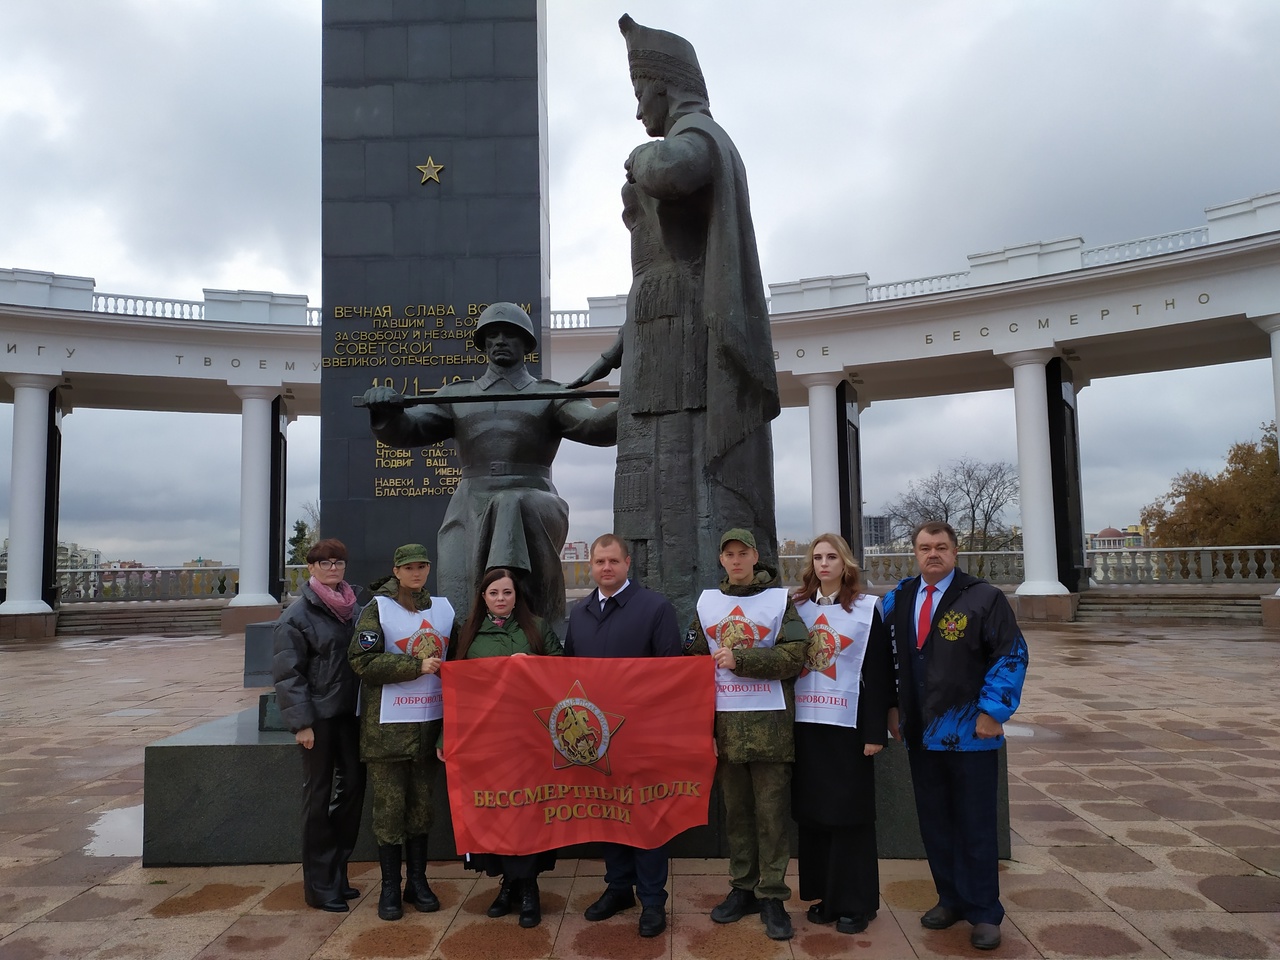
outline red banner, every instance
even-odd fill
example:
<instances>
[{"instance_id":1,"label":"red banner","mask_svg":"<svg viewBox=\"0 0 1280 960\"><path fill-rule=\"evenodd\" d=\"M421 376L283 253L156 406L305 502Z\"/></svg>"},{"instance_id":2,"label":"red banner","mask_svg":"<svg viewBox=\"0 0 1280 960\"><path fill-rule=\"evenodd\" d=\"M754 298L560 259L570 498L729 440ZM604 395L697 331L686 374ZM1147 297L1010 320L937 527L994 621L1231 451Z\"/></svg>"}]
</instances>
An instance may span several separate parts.
<instances>
[{"instance_id":1,"label":"red banner","mask_svg":"<svg viewBox=\"0 0 1280 960\"><path fill-rule=\"evenodd\" d=\"M689 828L707 823L708 798L716 763L713 744L714 674L712 658L597 659L526 656L447 662L443 665L445 754L450 803L458 851L521 855L588 841L609 841L650 849Z\"/></svg>"}]
</instances>

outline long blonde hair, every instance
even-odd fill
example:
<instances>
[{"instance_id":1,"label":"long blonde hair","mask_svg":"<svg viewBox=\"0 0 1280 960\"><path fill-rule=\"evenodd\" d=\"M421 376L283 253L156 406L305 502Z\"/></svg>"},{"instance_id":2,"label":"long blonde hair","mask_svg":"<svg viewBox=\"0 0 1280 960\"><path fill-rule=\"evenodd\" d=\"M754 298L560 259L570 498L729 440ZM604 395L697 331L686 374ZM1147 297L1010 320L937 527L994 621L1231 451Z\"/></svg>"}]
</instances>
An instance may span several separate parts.
<instances>
[{"instance_id":1,"label":"long blonde hair","mask_svg":"<svg viewBox=\"0 0 1280 960\"><path fill-rule=\"evenodd\" d=\"M850 546L843 537L835 533L825 533L816 537L809 545L801 579L801 585L792 597L797 603L804 600L816 601L821 584L814 568L813 553L818 544L824 542L830 544L836 551L843 563L844 567L836 602L848 613L858 596L863 590L863 583L861 571L853 556Z\"/></svg>"}]
</instances>

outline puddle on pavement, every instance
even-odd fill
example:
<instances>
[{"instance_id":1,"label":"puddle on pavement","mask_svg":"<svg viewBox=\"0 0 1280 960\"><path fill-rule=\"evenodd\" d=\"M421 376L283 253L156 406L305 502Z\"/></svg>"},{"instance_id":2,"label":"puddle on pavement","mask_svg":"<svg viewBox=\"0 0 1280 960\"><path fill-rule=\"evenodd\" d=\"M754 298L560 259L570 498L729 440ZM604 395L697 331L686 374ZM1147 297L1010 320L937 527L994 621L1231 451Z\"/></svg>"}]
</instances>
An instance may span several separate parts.
<instances>
[{"instance_id":1,"label":"puddle on pavement","mask_svg":"<svg viewBox=\"0 0 1280 960\"><path fill-rule=\"evenodd\" d=\"M106 811L89 826L94 838L83 848L86 855L97 857L142 857L143 819L143 805L139 805Z\"/></svg>"}]
</instances>

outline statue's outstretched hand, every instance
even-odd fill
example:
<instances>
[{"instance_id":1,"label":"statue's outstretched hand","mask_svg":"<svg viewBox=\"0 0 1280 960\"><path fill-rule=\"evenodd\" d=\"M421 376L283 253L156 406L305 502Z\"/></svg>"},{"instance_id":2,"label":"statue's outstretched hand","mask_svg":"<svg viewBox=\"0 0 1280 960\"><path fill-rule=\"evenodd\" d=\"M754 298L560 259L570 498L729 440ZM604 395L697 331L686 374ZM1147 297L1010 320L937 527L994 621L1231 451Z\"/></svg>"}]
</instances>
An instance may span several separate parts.
<instances>
[{"instance_id":1,"label":"statue's outstretched hand","mask_svg":"<svg viewBox=\"0 0 1280 960\"><path fill-rule=\"evenodd\" d=\"M402 395L391 387L383 386L373 386L363 394L363 404L369 408L371 414L385 416L400 412L404 407L404 399Z\"/></svg>"},{"instance_id":2,"label":"statue's outstretched hand","mask_svg":"<svg viewBox=\"0 0 1280 960\"><path fill-rule=\"evenodd\" d=\"M600 357L579 377L565 385L569 389L578 389L588 384L606 377L617 365L607 355Z\"/></svg>"}]
</instances>

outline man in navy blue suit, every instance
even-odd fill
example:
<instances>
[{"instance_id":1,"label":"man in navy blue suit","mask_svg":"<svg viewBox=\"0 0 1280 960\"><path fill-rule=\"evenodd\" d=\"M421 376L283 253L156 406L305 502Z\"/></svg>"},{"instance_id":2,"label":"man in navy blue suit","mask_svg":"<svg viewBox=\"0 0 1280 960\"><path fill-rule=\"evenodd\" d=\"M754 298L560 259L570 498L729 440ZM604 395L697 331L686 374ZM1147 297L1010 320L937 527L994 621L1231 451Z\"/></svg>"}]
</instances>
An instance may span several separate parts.
<instances>
[{"instance_id":1,"label":"man in navy blue suit","mask_svg":"<svg viewBox=\"0 0 1280 960\"><path fill-rule=\"evenodd\" d=\"M633 658L682 655L682 640L674 608L664 596L629 580L631 558L626 543L611 532L596 538L591 547L591 575L597 589L577 603L569 615L564 644L565 655L598 658ZM620 844L604 844L606 890L584 913L588 921L604 920L634 905L638 896L642 907L638 932L643 937L656 937L666 929L665 903L667 898L668 859L665 845L648 851Z\"/></svg>"},{"instance_id":2,"label":"man in navy blue suit","mask_svg":"<svg viewBox=\"0 0 1280 960\"><path fill-rule=\"evenodd\" d=\"M973 924L970 939L976 949L993 949L1000 944L1004 911L999 898L997 816L998 750L1004 743L1003 725L1018 707L1028 661L1027 647L1004 593L987 582L956 570L958 543L954 529L944 522L926 522L915 529L912 540L920 575L902 581L882 599L880 627L890 632L898 671L900 736L907 748L921 832L939 900L920 920L927 929L944 929L963 919Z\"/></svg>"}]
</instances>

